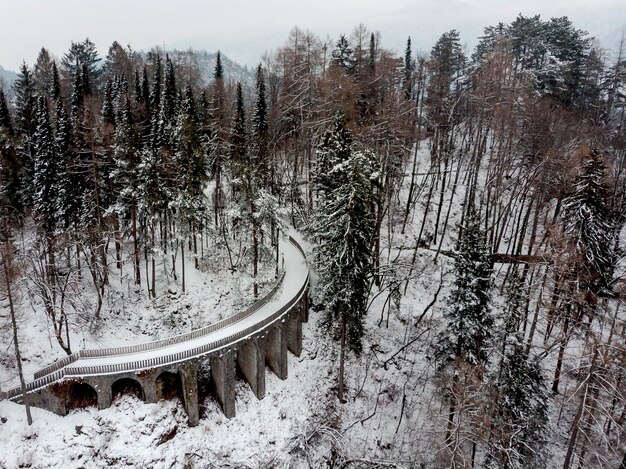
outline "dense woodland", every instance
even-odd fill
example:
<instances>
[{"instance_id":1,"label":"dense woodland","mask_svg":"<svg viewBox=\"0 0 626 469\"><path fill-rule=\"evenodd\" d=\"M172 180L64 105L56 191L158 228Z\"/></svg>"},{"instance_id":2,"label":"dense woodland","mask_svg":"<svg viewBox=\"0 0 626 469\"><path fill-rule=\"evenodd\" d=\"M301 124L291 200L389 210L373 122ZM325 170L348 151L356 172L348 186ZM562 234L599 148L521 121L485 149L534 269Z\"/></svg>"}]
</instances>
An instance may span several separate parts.
<instances>
[{"instance_id":1,"label":"dense woodland","mask_svg":"<svg viewBox=\"0 0 626 469\"><path fill-rule=\"evenodd\" d=\"M85 315L99 322L111 271L125 269L148 296L161 295L155 285L155 260L183 257L205 262L205 247L216 246L228 255L232 269L247 269L255 278L261 262L273 262L280 229L286 222L305 232L314 245L314 265L319 278L313 306L340 350L338 396L345 403L344 357L363 354L365 334L383 334L408 292L415 289L424 262L450 267L448 295L440 294L443 282L421 295L435 298L423 314L413 317L403 347L384 364L421 352L414 348L427 311L437 303L442 312L423 358L433 363L429 381L439 395L444 424L436 434L421 437L441 442L436 464L446 467L543 467L549 462L562 468L626 465L626 321L620 309L623 298L620 235L626 216L626 49L610 56L566 18L519 17L511 23L487 27L473 52L463 50L458 31L445 32L428 53L414 53L409 39L403 57L384 49L379 37L362 26L330 43L305 30L294 29L283 47L267 55L257 67L254 87L225 78L219 55L210 83L204 83L193 52L172 54L156 49L143 54L114 42L101 60L92 41L75 42L60 59L42 49L33 67L23 64L12 93L0 90L0 200L3 276L2 319L12 323L18 369L21 364L12 287L27 277L51 321L59 347L71 354L68 315L77 280L90 286L98 300ZM386 296L377 331L365 331L365 317L373 297ZM185 290L184 270L178 279Z\"/></svg>"}]
</instances>

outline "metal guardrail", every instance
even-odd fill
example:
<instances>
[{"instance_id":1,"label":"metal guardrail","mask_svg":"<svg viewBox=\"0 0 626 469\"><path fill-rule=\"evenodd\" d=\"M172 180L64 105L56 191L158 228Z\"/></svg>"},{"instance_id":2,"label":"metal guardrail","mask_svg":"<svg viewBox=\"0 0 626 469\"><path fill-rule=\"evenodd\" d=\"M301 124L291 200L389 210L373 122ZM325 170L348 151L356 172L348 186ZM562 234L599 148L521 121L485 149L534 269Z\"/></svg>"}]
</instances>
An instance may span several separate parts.
<instances>
[{"instance_id":1,"label":"metal guardrail","mask_svg":"<svg viewBox=\"0 0 626 469\"><path fill-rule=\"evenodd\" d=\"M252 314L268 302L282 284L284 279L284 273L278 283L267 295L247 309L215 324L194 331L158 341L132 346L91 351L83 351L73 354L38 372L40 376L27 385L27 393L45 386L66 377L103 374L110 374L118 372L135 371L176 363L193 358L197 358L225 347L233 345L242 339L263 329L290 312L294 306L298 304L309 284L309 272L304 283L295 296L285 305L266 319L243 330L229 336L192 349L146 360L141 360L111 365L101 365L82 367L66 367L81 357L80 353L121 350L117 355L130 354L183 342L200 337L237 322ZM3 399L12 399L22 394L21 386L0 394ZM302 248L290 235L288 240L301 252L306 262L306 257ZM81 355L86 357L101 356L111 356L111 352L101 355ZM152 344L162 344L170 340L176 341L162 345L155 346ZM52 370L42 375L46 370ZM61 369L54 370L54 366ZM125 351L132 348L134 351Z\"/></svg>"}]
</instances>

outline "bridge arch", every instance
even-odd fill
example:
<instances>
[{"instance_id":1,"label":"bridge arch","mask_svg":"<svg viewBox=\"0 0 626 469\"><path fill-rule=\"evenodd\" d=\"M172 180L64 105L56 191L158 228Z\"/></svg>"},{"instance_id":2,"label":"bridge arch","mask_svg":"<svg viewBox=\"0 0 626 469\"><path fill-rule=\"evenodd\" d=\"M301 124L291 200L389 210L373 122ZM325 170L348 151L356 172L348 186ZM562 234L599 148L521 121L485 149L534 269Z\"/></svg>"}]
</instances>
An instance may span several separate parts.
<instances>
[{"instance_id":1,"label":"bridge arch","mask_svg":"<svg viewBox=\"0 0 626 469\"><path fill-rule=\"evenodd\" d=\"M181 379L179 373L174 373L167 371L165 371L158 375L155 381L156 395L157 400L170 400L177 397L183 400L183 392Z\"/></svg>"},{"instance_id":2,"label":"bridge arch","mask_svg":"<svg viewBox=\"0 0 626 469\"><path fill-rule=\"evenodd\" d=\"M96 391L93 387L86 383L76 381L70 385L69 389L66 396L66 409L69 411L75 409L81 409L89 407L98 407L98 396Z\"/></svg>"},{"instance_id":3,"label":"bridge arch","mask_svg":"<svg viewBox=\"0 0 626 469\"><path fill-rule=\"evenodd\" d=\"M133 379L129 378L122 378L114 381L111 388L112 396L113 400L120 396L125 395L132 395L136 397L141 400L145 400L145 396L143 388L139 382Z\"/></svg>"}]
</instances>

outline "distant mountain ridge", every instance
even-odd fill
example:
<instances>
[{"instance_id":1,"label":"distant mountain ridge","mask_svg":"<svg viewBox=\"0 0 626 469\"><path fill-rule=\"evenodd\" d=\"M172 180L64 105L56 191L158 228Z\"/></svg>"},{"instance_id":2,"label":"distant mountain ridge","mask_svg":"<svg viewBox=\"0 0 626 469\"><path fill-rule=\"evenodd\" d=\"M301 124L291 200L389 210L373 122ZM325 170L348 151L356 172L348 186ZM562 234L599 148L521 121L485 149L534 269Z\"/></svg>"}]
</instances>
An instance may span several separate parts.
<instances>
[{"instance_id":1,"label":"distant mountain ridge","mask_svg":"<svg viewBox=\"0 0 626 469\"><path fill-rule=\"evenodd\" d=\"M231 80L235 82L241 82L245 88L254 86L255 80L255 71L232 60L221 52L221 60L224 73L224 77L227 81ZM192 50L197 60L199 70L203 81L205 85L209 84L213 81L215 68L217 57L217 52L209 52L205 50ZM175 57L178 54L185 54L186 50L170 49L166 51Z\"/></svg>"},{"instance_id":2,"label":"distant mountain ridge","mask_svg":"<svg viewBox=\"0 0 626 469\"><path fill-rule=\"evenodd\" d=\"M17 74L15 72L4 69L0 64L0 87L5 88L5 92L10 91L12 85L17 78Z\"/></svg>"}]
</instances>

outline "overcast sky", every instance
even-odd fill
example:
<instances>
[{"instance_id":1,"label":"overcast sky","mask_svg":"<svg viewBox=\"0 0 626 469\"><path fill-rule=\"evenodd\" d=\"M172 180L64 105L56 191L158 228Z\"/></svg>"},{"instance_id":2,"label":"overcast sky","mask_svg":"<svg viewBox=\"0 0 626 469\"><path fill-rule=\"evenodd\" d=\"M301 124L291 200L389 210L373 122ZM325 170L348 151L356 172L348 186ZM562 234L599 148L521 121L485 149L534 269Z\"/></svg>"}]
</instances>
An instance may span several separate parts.
<instances>
[{"instance_id":1,"label":"overcast sky","mask_svg":"<svg viewBox=\"0 0 626 469\"><path fill-rule=\"evenodd\" d=\"M349 33L362 21L370 31L380 31L383 47L402 52L407 36L412 36L414 48L427 51L442 33L453 28L460 30L462 39L469 47L473 47L484 26L511 21L520 13L525 15L540 14L546 19L553 16L569 16L578 27L597 37L604 48L615 50L626 25L626 0L224 0L0 0L0 65L15 71L23 60L32 65L42 45L58 56L67 50L72 40L77 41L89 36L104 56L112 40L144 50L156 45L172 48L203 48L210 51L221 50L227 55L243 64L256 65L264 51L281 46L293 26L308 29L322 37L336 38L340 33Z\"/></svg>"}]
</instances>

